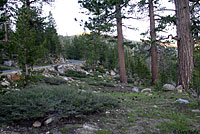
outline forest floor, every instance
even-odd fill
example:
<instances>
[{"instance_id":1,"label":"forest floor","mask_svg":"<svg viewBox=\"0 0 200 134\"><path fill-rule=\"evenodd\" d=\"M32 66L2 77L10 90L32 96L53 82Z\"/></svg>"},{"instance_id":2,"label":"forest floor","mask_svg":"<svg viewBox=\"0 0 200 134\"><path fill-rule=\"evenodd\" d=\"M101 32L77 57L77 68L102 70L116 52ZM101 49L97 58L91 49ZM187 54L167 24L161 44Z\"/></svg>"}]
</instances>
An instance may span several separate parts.
<instances>
[{"instance_id":1,"label":"forest floor","mask_svg":"<svg viewBox=\"0 0 200 134\"><path fill-rule=\"evenodd\" d=\"M187 93L183 93L179 94L174 91L156 91L154 90L150 93L136 93L132 91L133 85L130 84L125 86L114 86L98 84L94 85L89 84L86 82L79 79L78 82L84 84L78 86L83 86L89 88L94 91L103 93L113 97L118 100L120 106L117 108L110 109L101 113L95 113L91 115L88 115L83 118L78 118L64 119L51 123L47 125L43 125L39 128L35 128L31 125L35 122L33 121L29 121L12 125L14 126L4 126L0 127L0 134L154 134L172 134L191 133L200 134L200 107L197 103L194 98L189 97ZM187 100L190 102L188 104L175 102L176 100L181 98ZM68 84L67 84L64 86L73 86ZM145 87L139 87L141 89Z\"/></svg>"}]
</instances>

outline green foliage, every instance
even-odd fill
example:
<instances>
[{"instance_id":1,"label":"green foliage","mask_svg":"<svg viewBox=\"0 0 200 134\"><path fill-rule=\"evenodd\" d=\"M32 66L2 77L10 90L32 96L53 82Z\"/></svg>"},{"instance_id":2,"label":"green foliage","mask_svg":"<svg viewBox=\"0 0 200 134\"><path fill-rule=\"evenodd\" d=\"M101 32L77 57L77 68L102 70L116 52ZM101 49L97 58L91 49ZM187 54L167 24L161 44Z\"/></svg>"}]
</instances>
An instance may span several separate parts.
<instances>
[{"instance_id":1,"label":"green foliage","mask_svg":"<svg viewBox=\"0 0 200 134\"><path fill-rule=\"evenodd\" d=\"M149 83L151 78L150 73L150 72L147 66L144 62L140 57L134 59L135 61L134 60L133 72L133 76L139 77L141 79L145 80L146 83Z\"/></svg>"},{"instance_id":2,"label":"green foliage","mask_svg":"<svg viewBox=\"0 0 200 134\"><path fill-rule=\"evenodd\" d=\"M195 48L194 55L194 67L192 75L192 82L190 84L190 88L192 88L197 94L197 98L199 105L200 103L200 46L196 46Z\"/></svg>"},{"instance_id":3,"label":"green foliage","mask_svg":"<svg viewBox=\"0 0 200 134\"><path fill-rule=\"evenodd\" d=\"M103 130L98 130L97 129L96 134L112 134L112 132L111 131L106 129L101 129Z\"/></svg>"},{"instance_id":4,"label":"green foliage","mask_svg":"<svg viewBox=\"0 0 200 134\"><path fill-rule=\"evenodd\" d=\"M35 120L39 118L43 118L55 113L61 117L65 118L73 116L79 116L91 114L95 112L100 112L108 108L114 107L118 106L117 101L107 96L98 94L94 94L91 92L82 92L75 89L64 86L51 87L49 86L38 86L36 87L32 87L27 89L23 89L19 91L12 91L9 93L4 95L0 95L0 106L1 104L0 111L0 124L9 123L26 120Z\"/></svg>"},{"instance_id":5,"label":"green foliage","mask_svg":"<svg viewBox=\"0 0 200 134\"><path fill-rule=\"evenodd\" d=\"M101 86L106 87L114 87L114 84L112 83L99 81L89 81L88 84L91 85L96 86L100 86L103 87Z\"/></svg>"},{"instance_id":6,"label":"green foliage","mask_svg":"<svg viewBox=\"0 0 200 134\"><path fill-rule=\"evenodd\" d=\"M81 71L78 71L69 69L65 71L63 75L62 73L61 75L69 77L73 77L82 78L86 78L89 76L85 75L87 74Z\"/></svg>"},{"instance_id":7,"label":"green foliage","mask_svg":"<svg viewBox=\"0 0 200 134\"><path fill-rule=\"evenodd\" d=\"M160 82L163 84L174 82L177 82L178 74L178 64L177 59L178 61L177 54L177 49L175 48L170 47L164 48L163 46L159 46L160 51L159 62L159 74Z\"/></svg>"},{"instance_id":8,"label":"green foliage","mask_svg":"<svg viewBox=\"0 0 200 134\"><path fill-rule=\"evenodd\" d=\"M80 36L76 36L73 38L68 40L72 40L70 41L66 41L65 45L65 49L66 53L65 55L67 59L86 60L89 67L91 68L94 66L99 65L97 64L102 65L106 68L108 69L112 69L116 68L118 61L117 48L116 44L116 40L113 41L111 41L111 39L113 40L113 38L109 36L108 37L103 35L93 34L85 34Z\"/></svg>"},{"instance_id":9,"label":"green foliage","mask_svg":"<svg viewBox=\"0 0 200 134\"><path fill-rule=\"evenodd\" d=\"M57 55L61 54L62 49L61 46L59 39L59 37L56 30L56 25L55 21L51 12L49 12L48 20L47 24L45 28L44 39L45 37L44 44L45 47L52 56L59 56Z\"/></svg>"},{"instance_id":10,"label":"green foliage","mask_svg":"<svg viewBox=\"0 0 200 134\"><path fill-rule=\"evenodd\" d=\"M33 66L35 62L41 55L43 48L43 46L39 45L35 46L36 36L36 31L33 26L29 25L31 24L32 15L36 15L38 13L34 10L30 10L29 8L23 7L19 9L18 8L17 15L18 15L16 25L16 32L14 33L12 42L16 45L16 47L15 51L17 51L18 56L17 58L20 68L22 68L24 72L25 70L25 64L30 65L28 66Z\"/></svg>"},{"instance_id":11,"label":"green foliage","mask_svg":"<svg viewBox=\"0 0 200 134\"><path fill-rule=\"evenodd\" d=\"M157 91L161 91L162 89L162 82L159 81L161 80L155 80L154 84L155 82L154 89Z\"/></svg>"},{"instance_id":12,"label":"green foliage","mask_svg":"<svg viewBox=\"0 0 200 134\"><path fill-rule=\"evenodd\" d=\"M53 85L57 85L66 84L67 83L66 80L60 79L62 78L58 78L52 77L53 78L49 77L44 77L40 79L40 82L43 82L47 84Z\"/></svg>"},{"instance_id":13,"label":"green foliage","mask_svg":"<svg viewBox=\"0 0 200 134\"><path fill-rule=\"evenodd\" d=\"M4 22L6 21L5 14L5 7L4 7L7 2L7 0L1 0L0 3L0 13L1 11L0 18L0 40L3 40L4 38Z\"/></svg>"},{"instance_id":14,"label":"green foliage","mask_svg":"<svg viewBox=\"0 0 200 134\"><path fill-rule=\"evenodd\" d=\"M169 116L172 121L168 122L163 122L160 126L162 129L162 131L166 132L170 133L168 132L173 132L178 131L176 132L181 131L186 131L191 129L189 128L191 124L191 122L182 114L170 114Z\"/></svg>"}]
</instances>

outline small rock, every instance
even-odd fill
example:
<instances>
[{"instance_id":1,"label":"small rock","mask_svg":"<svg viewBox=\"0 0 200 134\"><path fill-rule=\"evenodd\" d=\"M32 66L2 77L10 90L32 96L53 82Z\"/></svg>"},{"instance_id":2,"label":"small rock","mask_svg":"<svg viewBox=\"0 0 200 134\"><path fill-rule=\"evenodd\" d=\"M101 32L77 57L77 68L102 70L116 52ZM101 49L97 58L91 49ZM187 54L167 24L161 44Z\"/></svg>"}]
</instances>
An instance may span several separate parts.
<instances>
[{"instance_id":1,"label":"small rock","mask_svg":"<svg viewBox=\"0 0 200 134\"><path fill-rule=\"evenodd\" d=\"M97 127L92 125L86 124L85 125L84 123L83 128L91 131L97 131L99 129Z\"/></svg>"},{"instance_id":2,"label":"small rock","mask_svg":"<svg viewBox=\"0 0 200 134\"><path fill-rule=\"evenodd\" d=\"M132 91L138 93L139 92L139 88L138 87L134 87L133 86Z\"/></svg>"},{"instance_id":3,"label":"small rock","mask_svg":"<svg viewBox=\"0 0 200 134\"><path fill-rule=\"evenodd\" d=\"M174 102L176 102L188 104L190 102L188 100L180 99L179 99Z\"/></svg>"},{"instance_id":4,"label":"small rock","mask_svg":"<svg viewBox=\"0 0 200 134\"><path fill-rule=\"evenodd\" d=\"M65 72L64 67L65 66L60 65L56 67L56 70L60 73L64 73Z\"/></svg>"},{"instance_id":5,"label":"small rock","mask_svg":"<svg viewBox=\"0 0 200 134\"><path fill-rule=\"evenodd\" d=\"M98 94L96 93L100 93L100 91L93 91L93 93Z\"/></svg>"},{"instance_id":6,"label":"small rock","mask_svg":"<svg viewBox=\"0 0 200 134\"><path fill-rule=\"evenodd\" d=\"M7 66L11 67L13 63L14 62L10 60L8 61L4 61L4 63L3 64Z\"/></svg>"},{"instance_id":7,"label":"small rock","mask_svg":"<svg viewBox=\"0 0 200 134\"><path fill-rule=\"evenodd\" d=\"M149 93L153 91L149 88L146 88L142 90L141 93L145 93L145 92Z\"/></svg>"},{"instance_id":8,"label":"small rock","mask_svg":"<svg viewBox=\"0 0 200 134\"><path fill-rule=\"evenodd\" d=\"M107 111L104 113L109 114L110 114L110 111Z\"/></svg>"},{"instance_id":9,"label":"small rock","mask_svg":"<svg viewBox=\"0 0 200 134\"><path fill-rule=\"evenodd\" d=\"M44 123L46 125L47 125L53 122L53 118L51 118L47 119Z\"/></svg>"},{"instance_id":10,"label":"small rock","mask_svg":"<svg viewBox=\"0 0 200 134\"><path fill-rule=\"evenodd\" d=\"M138 85L138 82L136 81L134 81L134 85Z\"/></svg>"},{"instance_id":11,"label":"small rock","mask_svg":"<svg viewBox=\"0 0 200 134\"><path fill-rule=\"evenodd\" d=\"M194 109L196 110L192 110L192 112L196 113L200 113L200 110L198 109Z\"/></svg>"},{"instance_id":12,"label":"small rock","mask_svg":"<svg viewBox=\"0 0 200 134\"><path fill-rule=\"evenodd\" d=\"M41 127L41 122L37 121L33 123L33 127L38 128L36 127Z\"/></svg>"},{"instance_id":13,"label":"small rock","mask_svg":"<svg viewBox=\"0 0 200 134\"><path fill-rule=\"evenodd\" d=\"M5 86L9 86L11 84L7 81L5 81L0 83L2 84L0 85Z\"/></svg>"},{"instance_id":14,"label":"small rock","mask_svg":"<svg viewBox=\"0 0 200 134\"><path fill-rule=\"evenodd\" d=\"M148 94L148 96L152 96L154 94Z\"/></svg>"},{"instance_id":15,"label":"small rock","mask_svg":"<svg viewBox=\"0 0 200 134\"><path fill-rule=\"evenodd\" d=\"M85 71L83 72L87 75L91 74L89 72Z\"/></svg>"},{"instance_id":16,"label":"small rock","mask_svg":"<svg viewBox=\"0 0 200 134\"><path fill-rule=\"evenodd\" d=\"M112 69L110 72L111 76L115 76L116 74Z\"/></svg>"},{"instance_id":17,"label":"small rock","mask_svg":"<svg viewBox=\"0 0 200 134\"><path fill-rule=\"evenodd\" d=\"M98 78L103 78L103 76L102 75L98 75Z\"/></svg>"},{"instance_id":18,"label":"small rock","mask_svg":"<svg viewBox=\"0 0 200 134\"><path fill-rule=\"evenodd\" d=\"M152 107L156 108L159 106L155 105Z\"/></svg>"},{"instance_id":19,"label":"small rock","mask_svg":"<svg viewBox=\"0 0 200 134\"><path fill-rule=\"evenodd\" d=\"M180 85L176 87L176 90L178 93L182 93L183 91L183 87L184 86Z\"/></svg>"},{"instance_id":20,"label":"small rock","mask_svg":"<svg viewBox=\"0 0 200 134\"><path fill-rule=\"evenodd\" d=\"M70 80L66 77L61 77L65 80L67 81Z\"/></svg>"},{"instance_id":21,"label":"small rock","mask_svg":"<svg viewBox=\"0 0 200 134\"><path fill-rule=\"evenodd\" d=\"M166 84L163 86L163 90L166 91L174 91L175 90L175 86L174 86L170 84Z\"/></svg>"}]
</instances>

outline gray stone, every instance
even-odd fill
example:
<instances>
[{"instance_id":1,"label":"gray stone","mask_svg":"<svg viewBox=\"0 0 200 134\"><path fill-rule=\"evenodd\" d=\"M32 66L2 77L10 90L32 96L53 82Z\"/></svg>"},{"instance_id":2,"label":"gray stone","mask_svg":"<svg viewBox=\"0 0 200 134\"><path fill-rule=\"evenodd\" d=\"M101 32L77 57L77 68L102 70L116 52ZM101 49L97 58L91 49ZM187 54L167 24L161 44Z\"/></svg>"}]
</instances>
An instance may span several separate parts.
<instances>
[{"instance_id":1,"label":"gray stone","mask_svg":"<svg viewBox=\"0 0 200 134\"><path fill-rule=\"evenodd\" d=\"M190 102L188 100L180 99L176 100L175 102L188 104Z\"/></svg>"},{"instance_id":2,"label":"gray stone","mask_svg":"<svg viewBox=\"0 0 200 134\"><path fill-rule=\"evenodd\" d=\"M196 110L192 110L192 112L196 113L200 113L200 110L198 109L194 109Z\"/></svg>"},{"instance_id":3,"label":"gray stone","mask_svg":"<svg viewBox=\"0 0 200 134\"><path fill-rule=\"evenodd\" d=\"M56 67L58 68L57 69L59 73L64 73L65 71L64 67L61 65Z\"/></svg>"},{"instance_id":4,"label":"gray stone","mask_svg":"<svg viewBox=\"0 0 200 134\"><path fill-rule=\"evenodd\" d=\"M0 83L2 84L0 85L5 86L9 86L11 84L7 81L4 81Z\"/></svg>"},{"instance_id":5,"label":"gray stone","mask_svg":"<svg viewBox=\"0 0 200 134\"><path fill-rule=\"evenodd\" d=\"M149 88L146 88L142 90L141 93L149 93L153 91Z\"/></svg>"},{"instance_id":6,"label":"gray stone","mask_svg":"<svg viewBox=\"0 0 200 134\"><path fill-rule=\"evenodd\" d=\"M4 63L3 64L10 67L13 65L13 61L9 60L10 61L4 61Z\"/></svg>"},{"instance_id":7,"label":"gray stone","mask_svg":"<svg viewBox=\"0 0 200 134\"><path fill-rule=\"evenodd\" d=\"M138 93L139 92L139 88L138 87L134 87L133 86L132 91Z\"/></svg>"},{"instance_id":8,"label":"gray stone","mask_svg":"<svg viewBox=\"0 0 200 134\"><path fill-rule=\"evenodd\" d=\"M47 119L44 123L46 125L47 125L53 122L53 118L51 118Z\"/></svg>"},{"instance_id":9,"label":"gray stone","mask_svg":"<svg viewBox=\"0 0 200 134\"><path fill-rule=\"evenodd\" d=\"M175 86L174 86L170 84L166 84L164 85L163 86L163 90L166 91L174 91L175 90Z\"/></svg>"},{"instance_id":10,"label":"gray stone","mask_svg":"<svg viewBox=\"0 0 200 134\"><path fill-rule=\"evenodd\" d=\"M98 78L103 78L103 76L102 75L98 75Z\"/></svg>"},{"instance_id":11,"label":"gray stone","mask_svg":"<svg viewBox=\"0 0 200 134\"><path fill-rule=\"evenodd\" d=\"M134 85L138 85L138 82L136 81L134 81Z\"/></svg>"},{"instance_id":12,"label":"gray stone","mask_svg":"<svg viewBox=\"0 0 200 134\"><path fill-rule=\"evenodd\" d=\"M88 124L85 124L81 127L83 128L78 128L76 131L77 134L95 134L96 131L100 129L96 126Z\"/></svg>"}]
</instances>

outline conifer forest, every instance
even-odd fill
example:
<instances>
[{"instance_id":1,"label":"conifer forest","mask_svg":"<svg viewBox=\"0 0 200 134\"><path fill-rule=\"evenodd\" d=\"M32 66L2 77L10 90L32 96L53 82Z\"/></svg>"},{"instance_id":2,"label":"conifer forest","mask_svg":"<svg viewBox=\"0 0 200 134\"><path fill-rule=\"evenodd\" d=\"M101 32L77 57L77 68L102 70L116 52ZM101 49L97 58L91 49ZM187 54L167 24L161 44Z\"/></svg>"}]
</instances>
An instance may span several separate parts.
<instances>
[{"instance_id":1,"label":"conifer forest","mask_svg":"<svg viewBox=\"0 0 200 134\"><path fill-rule=\"evenodd\" d=\"M79 8L79 16L72 12L63 12L59 15L71 22L72 20L69 15L73 15L73 22L81 26L77 28L86 31L75 35L62 35L58 30L65 28L57 25L57 17L54 11L56 4L66 0L0 0L0 134L200 134L200 0L77 0L76 3ZM128 30L138 33L138 37L132 35ZM73 2L73 0L67 0L67 3ZM144 30L140 29L142 24ZM51 6L51 10L46 9ZM75 30L77 27L71 26ZM71 4L72 8L75 4Z\"/></svg>"}]
</instances>

